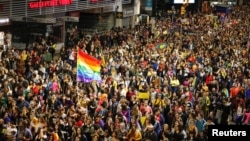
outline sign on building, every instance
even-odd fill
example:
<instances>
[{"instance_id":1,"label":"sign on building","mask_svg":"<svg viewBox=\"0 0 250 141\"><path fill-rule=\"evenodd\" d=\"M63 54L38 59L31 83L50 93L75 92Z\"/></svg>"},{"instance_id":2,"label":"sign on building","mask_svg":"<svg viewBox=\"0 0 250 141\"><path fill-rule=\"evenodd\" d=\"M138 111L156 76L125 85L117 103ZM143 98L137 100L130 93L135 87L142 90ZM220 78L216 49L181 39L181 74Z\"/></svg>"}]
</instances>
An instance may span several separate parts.
<instances>
[{"instance_id":1,"label":"sign on building","mask_svg":"<svg viewBox=\"0 0 250 141\"><path fill-rule=\"evenodd\" d=\"M5 36L4 32L0 32L0 45L4 45L4 40Z\"/></svg>"},{"instance_id":2,"label":"sign on building","mask_svg":"<svg viewBox=\"0 0 250 141\"><path fill-rule=\"evenodd\" d=\"M117 12L116 17L118 19L122 19L123 17L123 12Z\"/></svg>"}]
</instances>

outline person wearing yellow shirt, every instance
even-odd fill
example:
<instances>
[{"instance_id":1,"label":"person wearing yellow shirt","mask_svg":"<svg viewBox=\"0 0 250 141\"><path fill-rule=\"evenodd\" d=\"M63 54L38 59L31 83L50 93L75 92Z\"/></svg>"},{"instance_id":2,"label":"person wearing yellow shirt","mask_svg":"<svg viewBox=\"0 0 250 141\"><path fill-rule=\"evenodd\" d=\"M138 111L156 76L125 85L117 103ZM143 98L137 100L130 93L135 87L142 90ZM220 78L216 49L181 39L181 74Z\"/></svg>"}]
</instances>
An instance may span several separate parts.
<instances>
[{"instance_id":1,"label":"person wearing yellow shirt","mask_svg":"<svg viewBox=\"0 0 250 141\"><path fill-rule=\"evenodd\" d=\"M152 102L153 109L154 108L160 108L164 107L164 100L162 99L162 95L161 94L157 94L156 97Z\"/></svg>"},{"instance_id":2,"label":"person wearing yellow shirt","mask_svg":"<svg viewBox=\"0 0 250 141\"><path fill-rule=\"evenodd\" d=\"M129 131L127 135L127 137L128 141L138 141L142 140L142 135L140 131L137 126L137 124L133 124L131 129Z\"/></svg>"},{"instance_id":3,"label":"person wearing yellow shirt","mask_svg":"<svg viewBox=\"0 0 250 141\"><path fill-rule=\"evenodd\" d=\"M118 84L117 81L114 80L113 82L113 86L115 91L119 88L117 88Z\"/></svg>"},{"instance_id":4,"label":"person wearing yellow shirt","mask_svg":"<svg viewBox=\"0 0 250 141\"><path fill-rule=\"evenodd\" d=\"M106 67L106 60L104 55L101 55L101 65L104 67Z\"/></svg>"},{"instance_id":5,"label":"person wearing yellow shirt","mask_svg":"<svg viewBox=\"0 0 250 141\"><path fill-rule=\"evenodd\" d=\"M202 108L204 115L205 118L207 118L209 114L209 109L211 102L209 96L209 92L204 91L203 93L202 102Z\"/></svg>"},{"instance_id":6,"label":"person wearing yellow shirt","mask_svg":"<svg viewBox=\"0 0 250 141\"><path fill-rule=\"evenodd\" d=\"M177 92L178 87L180 84L179 80L175 77L177 76L172 76L174 77L170 77L170 84L172 91L173 92Z\"/></svg>"}]
</instances>

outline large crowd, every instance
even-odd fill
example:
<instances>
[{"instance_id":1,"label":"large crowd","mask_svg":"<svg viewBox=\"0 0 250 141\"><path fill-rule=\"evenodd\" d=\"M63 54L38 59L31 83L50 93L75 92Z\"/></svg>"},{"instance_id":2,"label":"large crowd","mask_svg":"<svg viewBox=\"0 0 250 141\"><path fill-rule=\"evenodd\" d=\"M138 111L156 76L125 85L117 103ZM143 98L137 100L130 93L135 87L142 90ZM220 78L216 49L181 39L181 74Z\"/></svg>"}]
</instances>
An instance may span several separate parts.
<instances>
[{"instance_id":1,"label":"large crowd","mask_svg":"<svg viewBox=\"0 0 250 141\"><path fill-rule=\"evenodd\" d=\"M183 17L175 16L172 21L169 17L158 19L155 25L141 24L132 29L118 27L99 35L89 37L76 31L67 35L66 45L60 50L60 54L55 54L56 47L53 43L55 38L39 37L32 45L23 50L19 50L9 46L0 48L0 132L0 141L110 141L207 141L207 125L246 125L250 123L250 51L249 6L239 7L235 6L229 14L215 14L190 13ZM80 49L102 61L101 68L102 82L83 83L76 81L76 69L77 53Z\"/></svg>"}]
</instances>

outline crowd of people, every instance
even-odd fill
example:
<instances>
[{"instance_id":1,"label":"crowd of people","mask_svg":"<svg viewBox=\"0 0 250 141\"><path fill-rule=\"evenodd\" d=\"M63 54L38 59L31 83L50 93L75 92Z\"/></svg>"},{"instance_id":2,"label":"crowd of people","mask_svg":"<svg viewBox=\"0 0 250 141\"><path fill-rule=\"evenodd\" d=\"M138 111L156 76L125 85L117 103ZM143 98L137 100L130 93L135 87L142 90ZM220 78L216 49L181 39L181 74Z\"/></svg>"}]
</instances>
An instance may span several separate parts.
<instances>
[{"instance_id":1,"label":"crowd of people","mask_svg":"<svg viewBox=\"0 0 250 141\"><path fill-rule=\"evenodd\" d=\"M207 141L208 125L246 125L250 123L250 70L249 65L250 51L249 6L236 7L230 13L225 15L194 13L190 13L183 17L174 16L173 21L168 18L157 20L155 25L142 24L132 29L122 28L115 28L100 35L96 35L90 38L76 32L69 35L66 43L58 55L54 55L56 46L43 44L47 41L42 37L37 39L31 46L24 50L18 50L13 47L0 48L0 96L1 100L0 109L0 141L116 141ZM88 84L76 81L76 70L77 52L80 49L97 58L102 60L101 71L102 83L94 82Z\"/></svg>"}]
</instances>

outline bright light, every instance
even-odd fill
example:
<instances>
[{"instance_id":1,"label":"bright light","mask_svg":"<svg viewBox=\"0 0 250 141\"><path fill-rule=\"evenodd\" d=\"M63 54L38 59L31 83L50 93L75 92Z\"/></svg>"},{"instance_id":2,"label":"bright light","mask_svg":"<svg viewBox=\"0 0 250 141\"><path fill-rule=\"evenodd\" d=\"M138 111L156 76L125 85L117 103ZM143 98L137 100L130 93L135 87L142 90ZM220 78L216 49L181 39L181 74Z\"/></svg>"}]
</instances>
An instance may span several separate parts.
<instances>
[{"instance_id":1,"label":"bright light","mask_svg":"<svg viewBox=\"0 0 250 141\"><path fill-rule=\"evenodd\" d=\"M188 0L174 0L174 4L182 4L187 2ZM187 3L195 3L195 0L189 0L189 2Z\"/></svg>"},{"instance_id":2,"label":"bright light","mask_svg":"<svg viewBox=\"0 0 250 141\"><path fill-rule=\"evenodd\" d=\"M0 17L0 24L7 23L9 23L9 18L3 18L1 19Z\"/></svg>"}]
</instances>

